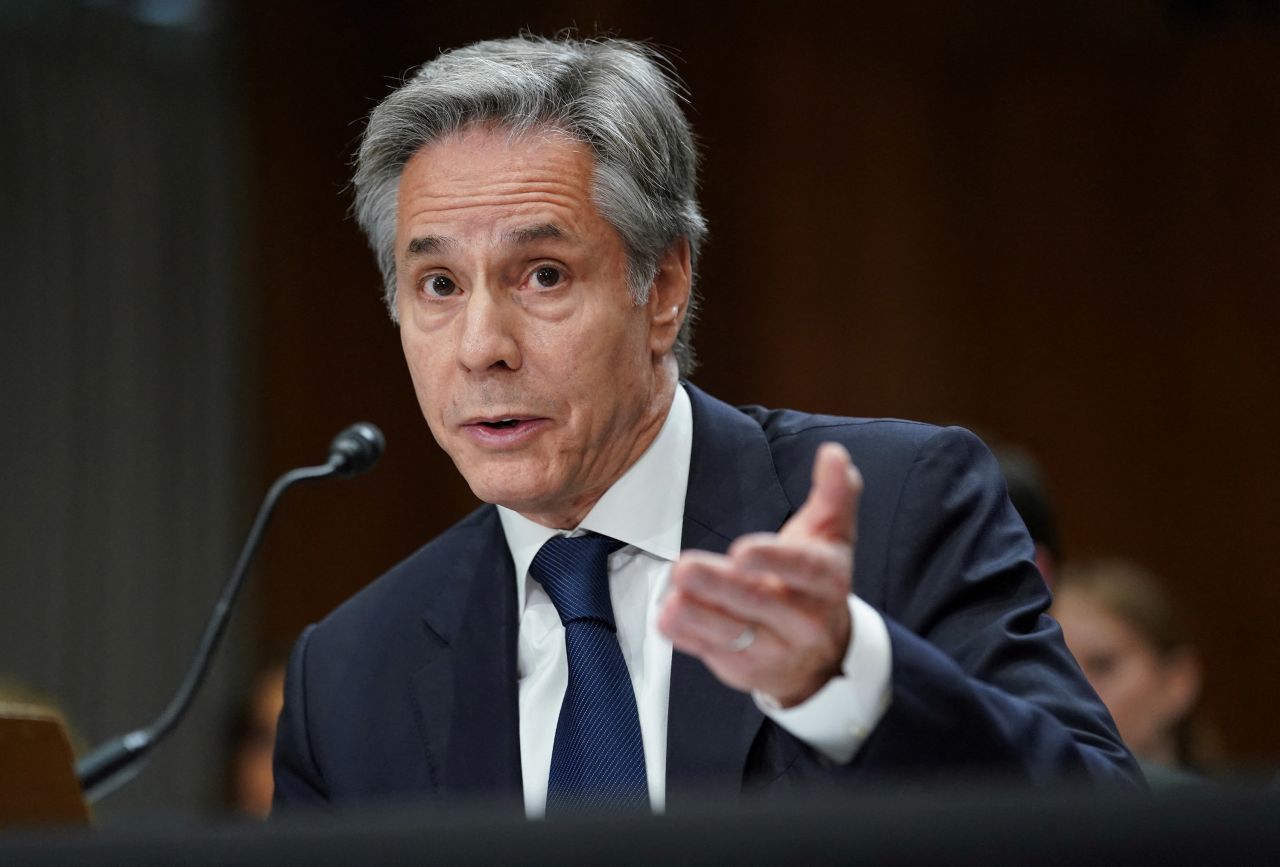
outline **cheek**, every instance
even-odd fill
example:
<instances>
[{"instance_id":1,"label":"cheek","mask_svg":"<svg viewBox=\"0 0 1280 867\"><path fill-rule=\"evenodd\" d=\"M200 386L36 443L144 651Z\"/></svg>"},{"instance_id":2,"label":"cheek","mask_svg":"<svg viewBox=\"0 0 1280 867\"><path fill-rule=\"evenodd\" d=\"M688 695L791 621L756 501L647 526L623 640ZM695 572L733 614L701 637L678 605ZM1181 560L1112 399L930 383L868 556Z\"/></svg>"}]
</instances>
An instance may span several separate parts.
<instances>
[{"instance_id":1,"label":"cheek","mask_svg":"<svg viewBox=\"0 0 1280 867\"><path fill-rule=\"evenodd\" d=\"M1114 706L1118 715L1131 719L1140 718L1149 713L1152 688L1149 671L1137 660L1132 660L1118 671L1108 680L1105 690L1099 690L1107 704Z\"/></svg>"},{"instance_id":2,"label":"cheek","mask_svg":"<svg viewBox=\"0 0 1280 867\"><path fill-rule=\"evenodd\" d=\"M410 347L405 347L405 361L418 401L425 408L430 392L428 387L432 380L424 358Z\"/></svg>"},{"instance_id":3,"label":"cheek","mask_svg":"<svg viewBox=\"0 0 1280 867\"><path fill-rule=\"evenodd\" d=\"M646 336L634 311L627 311L624 315L614 311L607 326L597 327L592 334L581 336L575 359L566 372L584 387L615 394L625 391L635 392L634 386L645 379L652 366Z\"/></svg>"},{"instance_id":4,"label":"cheek","mask_svg":"<svg viewBox=\"0 0 1280 867\"><path fill-rule=\"evenodd\" d=\"M438 349L440 343L402 332L401 344L405 361L419 406L426 420L435 432L444 405L448 398L448 372L447 361Z\"/></svg>"}]
</instances>

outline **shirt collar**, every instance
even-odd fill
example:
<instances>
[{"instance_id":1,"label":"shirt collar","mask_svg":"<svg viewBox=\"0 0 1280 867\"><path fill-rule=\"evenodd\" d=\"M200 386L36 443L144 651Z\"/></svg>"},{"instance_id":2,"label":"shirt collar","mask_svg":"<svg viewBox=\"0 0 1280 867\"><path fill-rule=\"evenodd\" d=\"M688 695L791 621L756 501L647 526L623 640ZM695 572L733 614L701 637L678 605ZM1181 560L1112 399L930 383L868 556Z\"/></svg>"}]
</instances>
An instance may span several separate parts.
<instances>
[{"instance_id":1,"label":"shirt collar","mask_svg":"<svg viewBox=\"0 0 1280 867\"><path fill-rule=\"evenodd\" d=\"M591 531L614 538L663 560L674 561L679 555L692 442L692 415L689 398L682 386L678 385L666 419L657 436L647 449L601 497L571 535ZM520 598L519 610L523 610L525 581L530 563L543 544L561 531L542 526L503 506L497 508L514 564Z\"/></svg>"}]
</instances>

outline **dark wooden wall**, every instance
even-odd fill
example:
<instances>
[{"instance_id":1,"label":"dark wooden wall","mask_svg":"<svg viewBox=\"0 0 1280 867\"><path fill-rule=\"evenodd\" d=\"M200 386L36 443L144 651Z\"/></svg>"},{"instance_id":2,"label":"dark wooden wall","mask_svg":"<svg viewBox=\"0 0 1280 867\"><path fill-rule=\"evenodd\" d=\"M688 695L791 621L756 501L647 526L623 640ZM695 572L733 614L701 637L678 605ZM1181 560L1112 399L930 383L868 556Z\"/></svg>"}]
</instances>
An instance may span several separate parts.
<instances>
[{"instance_id":1,"label":"dark wooden wall","mask_svg":"<svg viewBox=\"0 0 1280 867\"><path fill-rule=\"evenodd\" d=\"M446 47L519 30L599 29L668 46L693 95L691 116L706 150L702 201L713 230L700 281L706 295L696 382L724 398L822 411L966 423L1034 450L1053 479L1069 555L1116 553L1144 562L1162 574L1194 620L1208 665L1206 708L1234 759L1247 764L1280 760L1279 652L1280 588L1274 557L1280 454L1273 445L1280 397L1280 27L1269 3L884 3L853 11L843 4L543 3L492 2L247 4L240 17L246 40L258 333L263 484L285 466L322 456L330 434L358 417L381 423L390 440L386 460L367 478L308 490L287 502L266 551L260 593L263 647L284 641L470 509L474 501L418 415L393 329L381 309L376 270L348 214L348 163L366 113L401 75Z\"/></svg>"}]
</instances>

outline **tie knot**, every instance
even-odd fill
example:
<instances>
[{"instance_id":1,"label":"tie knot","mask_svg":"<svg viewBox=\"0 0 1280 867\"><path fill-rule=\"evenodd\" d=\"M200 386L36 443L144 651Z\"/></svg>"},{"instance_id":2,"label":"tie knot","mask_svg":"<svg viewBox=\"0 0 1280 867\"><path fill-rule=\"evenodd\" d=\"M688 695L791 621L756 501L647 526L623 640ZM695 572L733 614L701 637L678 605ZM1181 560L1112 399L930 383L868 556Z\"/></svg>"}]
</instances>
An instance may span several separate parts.
<instances>
[{"instance_id":1,"label":"tie knot","mask_svg":"<svg viewBox=\"0 0 1280 867\"><path fill-rule=\"evenodd\" d=\"M529 572L542 586L551 599L565 625L576 620L591 619L602 621L612 630L615 626L609 592L608 571L608 557L624 545L619 540L593 533L574 537L556 536L547 541L534 557Z\"/></svg>"}]
</instances>

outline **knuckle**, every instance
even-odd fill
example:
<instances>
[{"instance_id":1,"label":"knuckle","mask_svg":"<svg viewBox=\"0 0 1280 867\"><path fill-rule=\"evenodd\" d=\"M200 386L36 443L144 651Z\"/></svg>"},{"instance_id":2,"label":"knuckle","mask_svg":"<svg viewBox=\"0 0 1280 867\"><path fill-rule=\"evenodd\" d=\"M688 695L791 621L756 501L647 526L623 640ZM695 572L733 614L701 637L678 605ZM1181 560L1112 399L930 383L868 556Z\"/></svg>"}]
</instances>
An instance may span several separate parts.
<instances>
[{"instance_id":1,"label":"knuckle","mask_svg":"<svg viewBox=\"0 0 1280 867\"><path fill-rule=\"evenodd\" d=\"M761 608L766 607L773 601L771 595L760 582L747 582L739 585L737 591L742 602L754 608Z\"/></svg>"},{"instance_id":2,"label":"knuckle","mask_svg":"<svg viewBox=\"0 0 1280 867\"><path fill-rule=\"evenodd\" d=\"M771 533L757 532L743 535L738 538L730 545L727 553L730 558L736 560L748 559L774 542L776 534Z\"/></svg>"}]
</instances>

